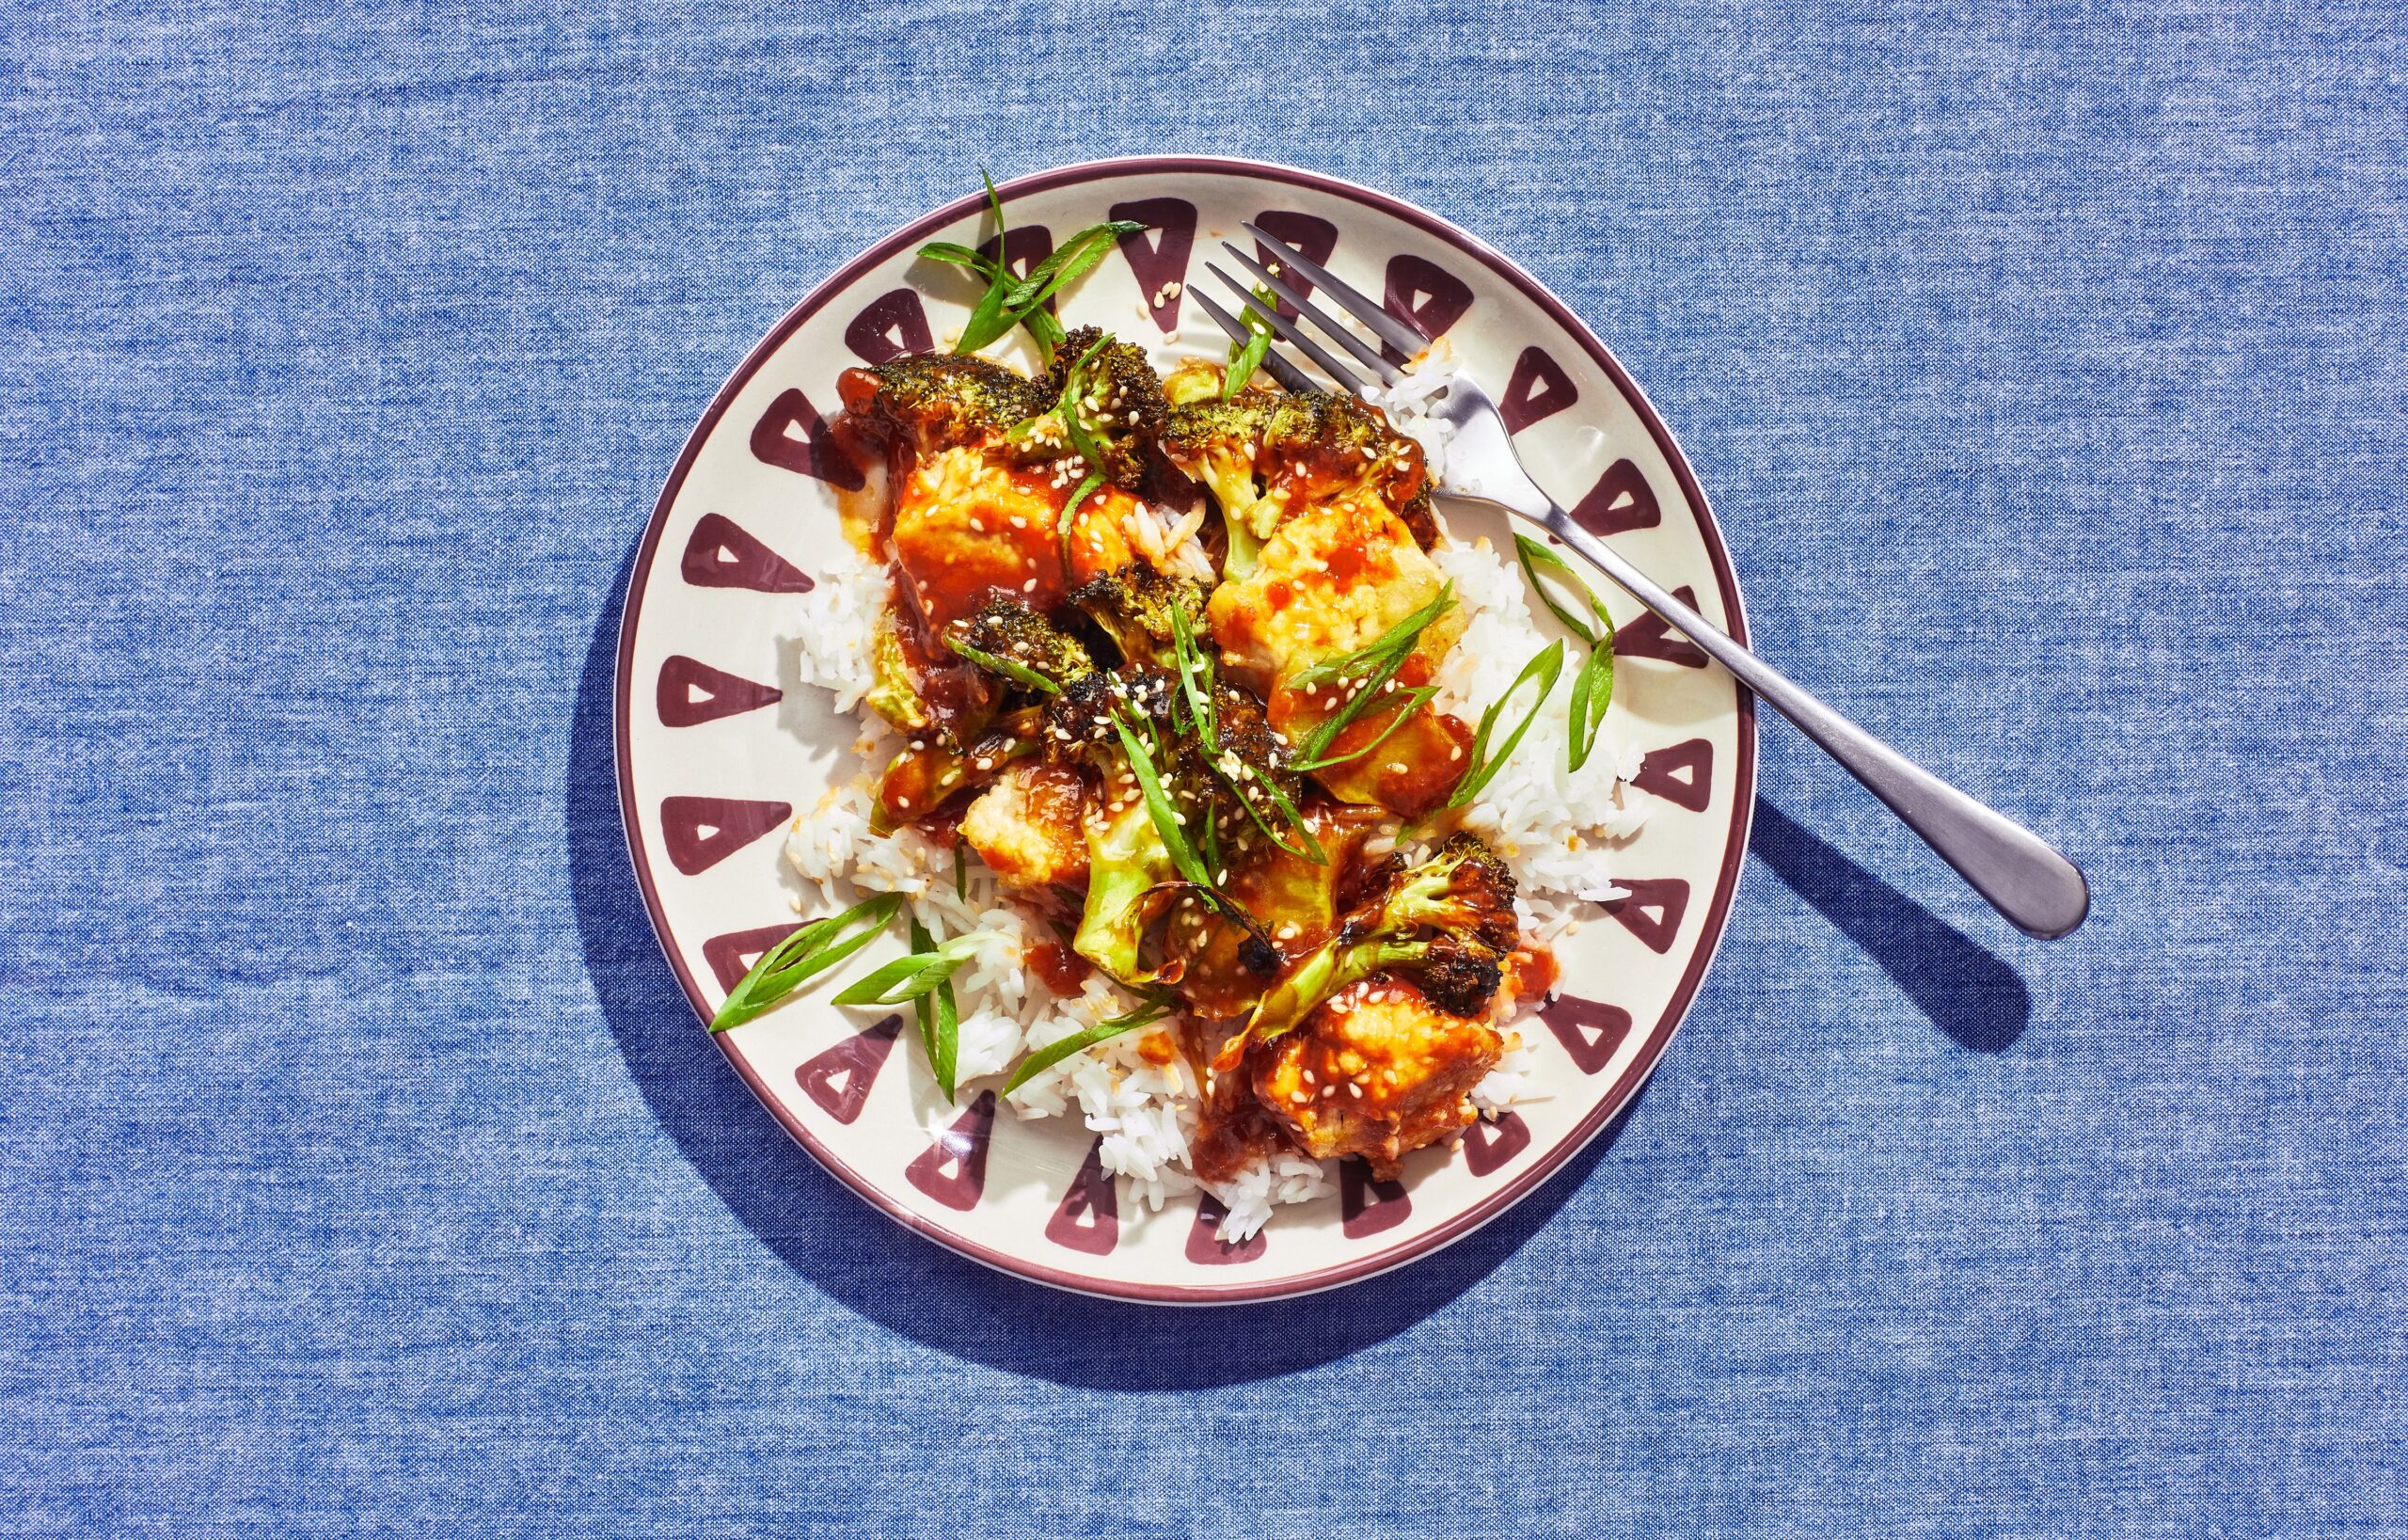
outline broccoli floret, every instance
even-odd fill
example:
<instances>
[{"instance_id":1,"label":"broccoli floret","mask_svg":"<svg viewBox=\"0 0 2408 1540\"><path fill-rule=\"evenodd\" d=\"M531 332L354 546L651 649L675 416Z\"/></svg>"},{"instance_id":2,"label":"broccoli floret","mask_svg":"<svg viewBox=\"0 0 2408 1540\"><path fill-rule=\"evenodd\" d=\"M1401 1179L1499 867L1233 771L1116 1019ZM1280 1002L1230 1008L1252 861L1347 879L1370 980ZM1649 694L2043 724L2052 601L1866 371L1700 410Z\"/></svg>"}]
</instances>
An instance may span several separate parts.
<instances>
[{"instance_id":1,"label":"broccoli floret","mask_svg":"<svg viewBox=\"0 0 2408 1540\"><path fill-rule=\"evenodd\" d=\"M1141 956L1149 924L1170 899L1176 866L1141 799L1133 798L1104 818L1088 821L1089 880L1081 920L1072 940L1073 950L1120 983L1138 984L1177 976L1178 965L1151 972L1144 967Z\"/></svg>"},{"instance_id":2,"label":"broccoli floret","mask_svg":"<svg viewBox=\"0 0 2408 1540\"><path fill-rule=\"evenodd\" d=\"M1252 571L1261 541L1268 539L1295 498L1318 496L1361 480L1398 441L1382 414L1352 397L1318 391L1285 393L1247 389L1231 400L1207 400L1176 406L1164 418L1160 443L1172 463L1207 484L1223 515L1228 539L1228 576L1241 578Z\"/></svg>"},{"instance_id":3,"label":"broccoli floret","mask_svg":"<svg viewBox=\"0 0 2408 1540\"><path fill-rule=\"evenodd\" d=\"M1075 405L1083 430L1101 456L1101 469L1111 484L1133 492L1145 483L1144 448L1160 434L1168 407L1149 358L1140 346L1113 339L1100 328L1089 325L1070 331L1039 385L1053 407L1058 408L1076 371L1078 389ZM1034 437L1061 450L1060 428L1046 429L1040 421Z\"/></svg>"},{"instance_id":4,"label":"broccoli floret","mask_svg":"<svg viewBox=\"0 0 2408 1540\"><path fill-rule=\"evenodd\" d=\"M1513 950L1518 942L1518 920L1513 908L1515 881L1509 868L1477 836L1462 832L1450 837L1430 860L1418 867L1406 867L1400 858L1393 861L1376 929L1398 933L1415 927L1430 927L1466 936L1499 955Z\"/></svg>"},{"instance_id":5,"label":"broccoli floret","mask_svg":"<svg viewBox=\"0 0 2408 1540\"><path fill-rule=\"evenodd\" d=\"M1176 687L1170 675L1160 669L1131 664L1110 674L1098 671L1072 681L1045 706L1045 738L1049 757L1108 771L1117 770L1124 762L1113 722L1116 713L1132 722L1168 720Z\"/></svg>"},{"instance_id":6,"label":"broccoli floret","mask_svg":"<svg viewBox=\"0 0 2408 1540\"><path fill-rule=\"evenodd\" d=\"M1243 1032L1233 1035L1215 1060L1216 1069L1234 1069L1252 1041L1268 1040L1293 1029L1333 994L1379 972L1402 969L1416 975L1425 995L1437 1008L1461 1017L1487 1011L1501 982L1501 959L1518 945L1518 922L1513 911L1514 883L1510 870L1476 836L1459 833L1420 866L1395 864L1378 901L1354 912L1332 938L1305 958L1263 997Z\"/></svg>"},{"instance_id":7,"label":"broccoli floret","mask_svg":"<svg viewBox=\"0 0 2408 1540\"><path fill-rule=\"evenodd\" d=\"M950 649L978 666L1025 688L1041 689L1030 683L1032 677L1058 689L1094 674L1094 662L1079 641L1064 633L1023 600L997 594L973 614L959 619L946 628L943 639Z\"/></svg>"},{"instance_id":8,"label":"broccoli floret","mask_svg":"<svg viewBox=\"0 0 2408 1540\"><path fill-rule=\"evenodd\" d=\"M1023 421L1049 410L1056 392L1004 365L976 356L908 355L879 365L847 370L839 379L838 391L856 427L878 438L902 437L926 455L961 445L977 445L1000 438Z\"/></svg>"},{"instance_id":9,"label":"broccoli floret","mask_svg":"<svg viewBox=\"0 0 2408 1540\"><path fill-rule=\"evenodd\" d=\"M1088 580L1069 595L1117 646L1127 661L1169 666L1173 660L1174 611L1184 615L1192 636L1210 632L1203 614L1210 592L1201 582L1166 576L1146 564L1138 563Z\"/></svg>"}]
</instances>

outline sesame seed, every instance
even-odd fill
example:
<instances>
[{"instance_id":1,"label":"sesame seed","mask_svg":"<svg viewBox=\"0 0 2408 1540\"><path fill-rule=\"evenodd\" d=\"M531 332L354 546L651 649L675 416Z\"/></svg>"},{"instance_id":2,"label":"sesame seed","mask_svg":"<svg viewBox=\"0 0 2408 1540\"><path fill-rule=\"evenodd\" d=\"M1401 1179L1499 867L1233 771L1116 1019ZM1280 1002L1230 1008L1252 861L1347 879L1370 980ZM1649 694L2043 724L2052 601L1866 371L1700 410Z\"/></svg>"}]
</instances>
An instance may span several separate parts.
<instances>
[{"instance_id":1,"label":"sesame seed","mask_svg":"<svg viewBox=\"0 0 2408 1540\"><path fill-rule=\"evenodd\" d=\"M1362 1086L1357 1082L1349 1082L1346 1088L1351 1097L1360 1099L1363 1095Z\"/></svg>"}]
</instances>

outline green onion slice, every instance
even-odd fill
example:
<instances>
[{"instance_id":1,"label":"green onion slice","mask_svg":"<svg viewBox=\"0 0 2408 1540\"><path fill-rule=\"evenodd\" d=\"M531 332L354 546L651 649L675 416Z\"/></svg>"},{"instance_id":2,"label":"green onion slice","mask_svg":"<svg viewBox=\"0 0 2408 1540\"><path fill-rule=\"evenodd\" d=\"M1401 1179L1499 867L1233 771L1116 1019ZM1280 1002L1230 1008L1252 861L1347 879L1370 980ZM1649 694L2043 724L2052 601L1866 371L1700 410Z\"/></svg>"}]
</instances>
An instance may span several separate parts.
<instances>
[{"instance_id":1,"label":"green onion slice","mask_svg":"<svg viewBox=\"0 0 2408 1540\"><path fill-rule=\"evenodd\" d=\"M1484 712L1472 747L1469 769L1446 804L1450 808L1461 807L1472 801L1510 758L1536 717L1561 671L1566 646L1560 638L1534 656L1500 698ZM1489 750L1493 731L1503 709L1524 685L1535 679L1540 687L1529 709L1491 758Z\"/></svg>"},{"instance_id":2,"label":"green onion slice","mask_svg":"<svg viewBox=\"0 0 2408 1540\"><path fill-rule=\"evenodd\" d=\"M714 1034L754 1019L779 1003L810 978L834 966L872 941L904 901L901 895L885 893L800 929L765 953L737 983L708 1025Z\"/></svg>"},{"instance_id":3,"label":"green onion slice","mask_svg":"<svg viewBox=\"0 0 2408 1540\"><path fill-rule=\"evenodd\" d=\"M1004 1092L1009 1094L1054 1064L1126 1032L1149 1024L1171 1013L1173 1007L1167 998L1156 996L1139 1008L1125 1014L1108 1019L1028 1055L1006 1082Z\"/></svg>"}]
</instances>

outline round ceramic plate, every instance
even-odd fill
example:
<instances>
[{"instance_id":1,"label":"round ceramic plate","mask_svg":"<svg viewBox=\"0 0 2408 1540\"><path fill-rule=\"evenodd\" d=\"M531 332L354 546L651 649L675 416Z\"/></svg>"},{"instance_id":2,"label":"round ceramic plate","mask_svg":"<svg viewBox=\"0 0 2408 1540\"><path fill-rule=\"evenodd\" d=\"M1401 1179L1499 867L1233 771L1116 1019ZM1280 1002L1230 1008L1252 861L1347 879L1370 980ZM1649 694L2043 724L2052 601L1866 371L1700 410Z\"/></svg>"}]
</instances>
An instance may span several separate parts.
<instances>
[{"instance_id":1,"label":"round ceramic plate","mask_svg":"<svg viewBox=\"0 0 2408 1540\"><path fill-rule=\"evenodd\" d=\"M1600 581L1621 628L1611 729L1646 754L1638 783L1658 804L1613 867L1628 895L1560 946L1561 986L1536 1033L1542 1097L1409 1159L1401 1182L1372 1183L1359 1161L1342 1165L1336 1197L1277 1210L1261 1234L1234 1246L1214 1239L1218 1205L1193 1198L1148 1212L1100 1170L1097 1138L1074 1117L1021 1121L986 1082L944 1103L911 1031L829 1005L824 988L716 1040L752 1092L832 1173L887 1214L942 1245L1006 1271L1071 1290L1166 1303L1260 1301L1364 1278L1436 1249L1506 1210L1604 1128L1656 1063L1710 962L1737 881L1749 826L1756 744L1751 706L1728 675ZM626 597L616 687L619 787L631 856L661 944L697 1012L706 1019L760 952L798 924L779 836L853 765L854 728L796 674L796 599L841 542L836 492L859 480L825 430L843 369L940 345L975 298L958 271L915 258L927 240L979 241L984 197L974 195L889 234L800 302L736 370L688 441L652 514ZM1177 289L1251 219L1450 343L1500 404L1526 463L1560 502L1709 618L1744 638L1740 591L1705 499L1671 435L1605 345L1529 276L1463 230L1394 198L1311 173L1249 162L1149 157L1065 167L1006 183L1009 259L1042 256L1055 236L1116 216L1147 225L1063 298L1061 318L1149 342L1174 331L1196 352L1225 345Z\"/></svg>"}]
</instances>

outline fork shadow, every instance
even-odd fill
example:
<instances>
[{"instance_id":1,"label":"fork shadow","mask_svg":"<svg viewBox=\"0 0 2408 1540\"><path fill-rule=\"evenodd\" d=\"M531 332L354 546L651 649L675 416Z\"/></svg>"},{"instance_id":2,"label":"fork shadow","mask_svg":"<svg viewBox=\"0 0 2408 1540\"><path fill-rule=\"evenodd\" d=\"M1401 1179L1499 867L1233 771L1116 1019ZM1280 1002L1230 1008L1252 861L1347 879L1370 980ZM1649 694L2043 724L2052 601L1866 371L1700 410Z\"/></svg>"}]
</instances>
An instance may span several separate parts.
<instances>
[{"instance_id":1,"label":"fork shadow","mask_svg":"<svg viewBox=\"0 0 2408 1540\"><path fill-rule=\"evenodd\" d=\"M1969 1050L1997 1054L2013 1044L2028 1025L2031 1008L2028 989L2011 966L1802 827L1761 796L1756 802L1751 849L1779 879L1881 965L1915 1005L1948 1037Z\"/></svg>"},{"instance_id":2,"label":"fork shadow","mask_svg":"<svg viewBox=\"0 0 2408 1540\"><path fill-rule=\"evenodd\" d=\"M962 1359L1082 1388L1144 1390L1220 1386L1294 1373L1390 1338L1449 1304L1502 1263L1576 1192L1628 1124L1639 1099L1550 1180L1481 1230L1402 1269L1339 1291L1265 1305L1198 1312L1075 1296L992 1271L908 1232L844 1187L792 1141L744 1088L708 1040L658 949L625 849L617 799L612 711L617 628L631 553L592 639L577 694L566 785L566 834L574 900L588 973L613 1036L651 1111L722 1201L778 1257L828 1297L877 1324Z\"/></svg>"}]
</instances>

